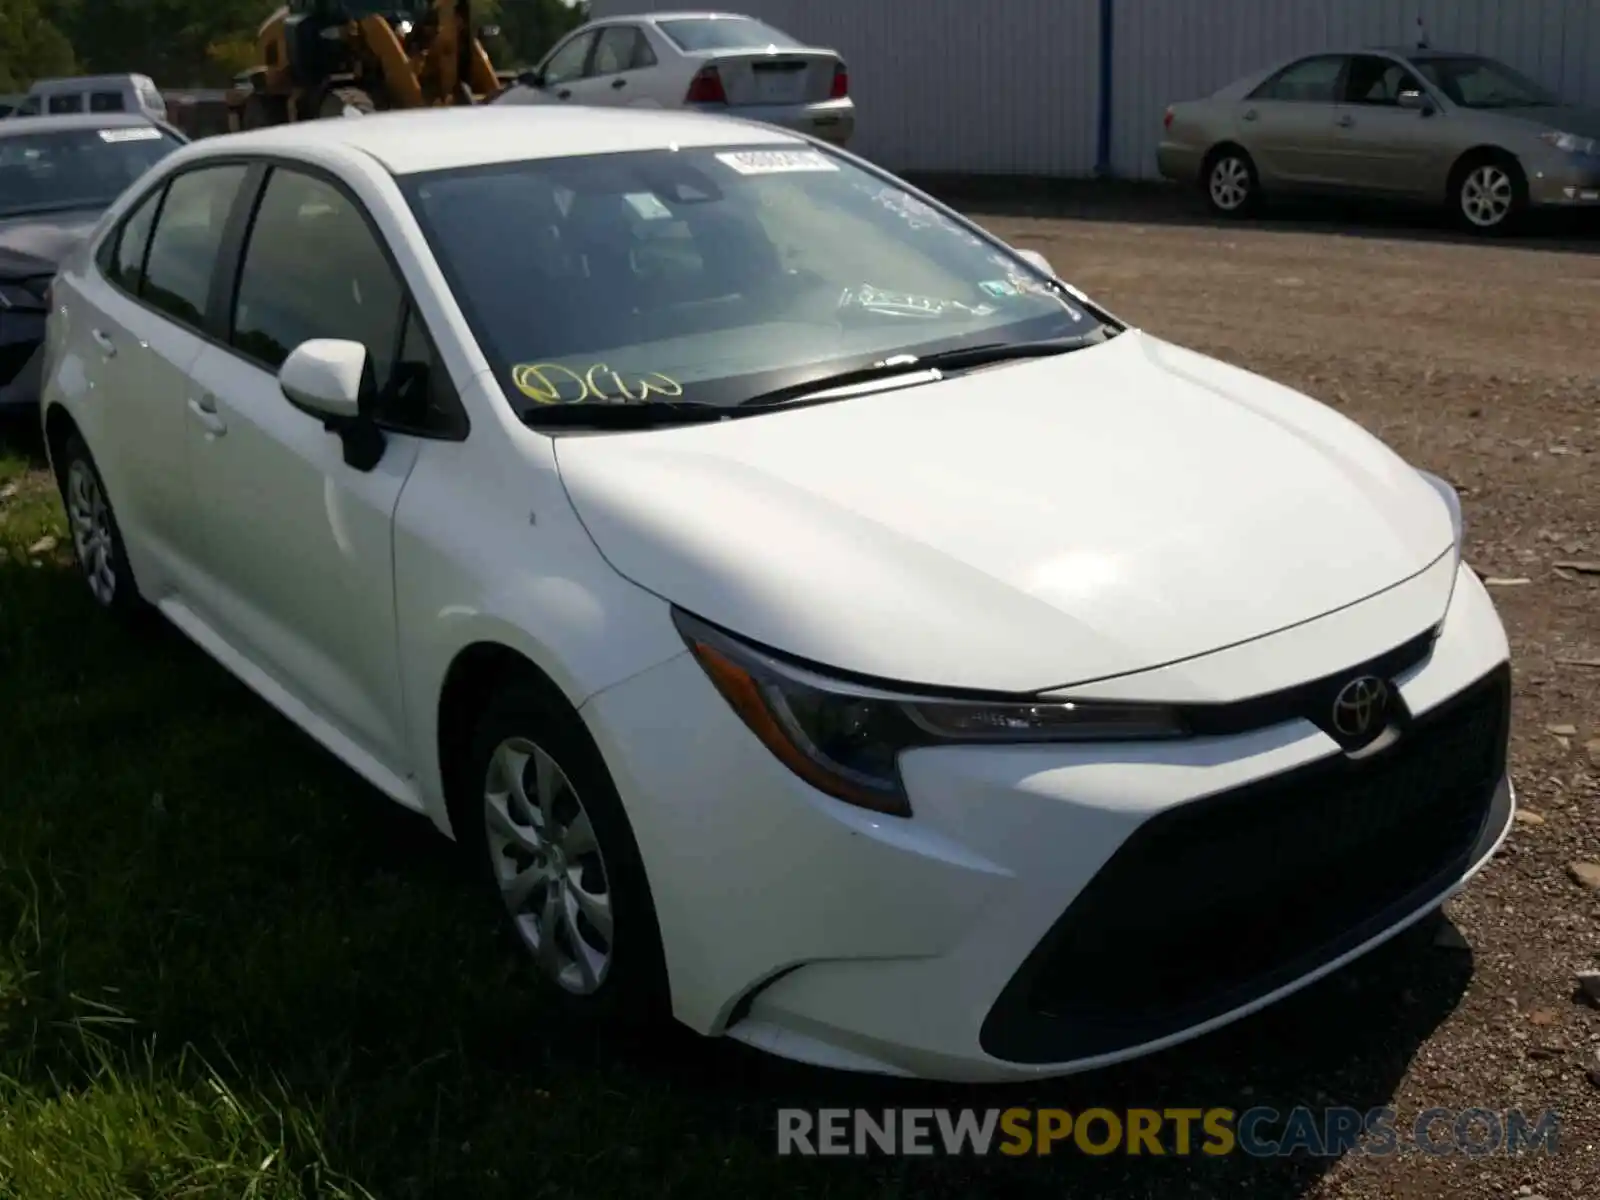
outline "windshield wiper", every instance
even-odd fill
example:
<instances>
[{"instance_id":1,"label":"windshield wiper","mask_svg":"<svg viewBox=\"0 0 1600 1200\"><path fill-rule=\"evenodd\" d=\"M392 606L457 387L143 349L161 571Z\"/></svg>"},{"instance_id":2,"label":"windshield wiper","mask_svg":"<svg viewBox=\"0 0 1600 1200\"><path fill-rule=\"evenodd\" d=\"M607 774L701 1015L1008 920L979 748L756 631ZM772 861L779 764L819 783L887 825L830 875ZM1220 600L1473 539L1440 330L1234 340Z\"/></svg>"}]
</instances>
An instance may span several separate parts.
<instances>
[{"instance_id":1,"label":"windshield wiper","mask_svg":"<svg viewBox=\"0 0 1600 1200\"><path fill-rule=\"evenodd\" d=\"M736 414L725 407L689 401L653 401L625 403L581 403L538 405L522 409L520 417L531 428L588 428L613 431L639 430L670 425L708 423L733 418Z\"/></svg>"},{"instance_id":2,"label":"windshield wiper","mask_svg":"<svg viewBox=\"0 0 1600 1200\"><path fill-rule=\"evenodd\" d=\"M1074 337L1003 343L986 343L918 356L907 354L894 355L870 366L832 374L825 374L758 394L741 402L740 408L763 407L788 404L817 393L904 375L965 370L996 363L1065 354L1102 342L1116 333L1103 325L1091 333Z\"/></svg>"}]
</instances>

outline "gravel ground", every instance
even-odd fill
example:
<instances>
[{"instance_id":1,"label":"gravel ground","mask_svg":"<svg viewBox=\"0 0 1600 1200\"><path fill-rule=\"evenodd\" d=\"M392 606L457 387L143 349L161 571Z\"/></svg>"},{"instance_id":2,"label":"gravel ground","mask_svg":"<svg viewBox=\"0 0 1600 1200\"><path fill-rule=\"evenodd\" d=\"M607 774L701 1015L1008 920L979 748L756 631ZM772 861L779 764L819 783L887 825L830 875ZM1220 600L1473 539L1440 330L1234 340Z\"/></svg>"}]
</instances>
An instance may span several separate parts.
<instances>
[{"instance_id":1,"label":"gravel ground","mask_svg":"<svg viewBox=\"0 0 1600 1200\"><path fill-rule=\"evenodd\" d=\"M1600 374L1600 239L1531 238L1510 246L1473 243L1394 223L1355 237L1319 220L1222 227L1175 220L1142 202L1122 219L985 218L985 224L1018 246L1041 250L1061 274L1147 331L1274 377L1335 405L1416 463L1453 481L1463 492L1469 562L1503 584L1492 589L1511 638L1515 675L1513 774L1523 812L1504 851L1447 911L1471 951L1416 938L1312 999L1313 1009L1343 1028L1326 1030L1335 1047L1273 1084L1277 1103L1393 1104L1404 1117L1432 1107L1559 1110L1563 1137L1556 1157L1346 1157L1320 1176L1285 1169L1251 1183L1253 1192L1322 1197L1505 1197L1534 1194L1557 1200L1600 1196L1600 1011L1582 999L1574 974L1600 966L1600 892L1575 880L1574 864L1600 862Z\"/></svg>"}]
</instances>

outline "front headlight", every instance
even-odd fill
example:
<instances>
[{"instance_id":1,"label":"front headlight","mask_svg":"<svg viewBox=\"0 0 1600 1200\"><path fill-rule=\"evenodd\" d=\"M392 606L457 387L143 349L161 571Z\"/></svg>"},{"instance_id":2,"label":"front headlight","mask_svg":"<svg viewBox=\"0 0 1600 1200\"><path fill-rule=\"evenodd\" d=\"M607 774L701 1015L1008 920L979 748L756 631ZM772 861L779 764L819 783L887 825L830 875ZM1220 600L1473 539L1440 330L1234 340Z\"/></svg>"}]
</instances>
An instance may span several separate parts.
<instances>
[{"instance_id":1,"label":"front headlight","mask_svg":"<svg viewBox=\"0 0 1600 1200\"><path fill-rule=\"evenodd\" d=\"M1464 546L1464 522L1459 495L1451 485L1440 477L1429 472L1418 469L1418 473L1436 492L1445 502L1450 514L1457 558L1462 557Z\"/></svg>"},{"instance_id":2,"label":"front headlight","mask_svg":"<svg viewBox=\"0 0 1600 1200\"><path fill-rule=\"evenodd\" d=\"M1551 131L1540 134L1541 139L1562 152L1584 155L1595 155L1598 149L1596 139L1559 131Z\"/></svg>"},{"instance_id":3,"label":"front headlight","mask_svg":"<svg viewBox=\"0 0 1600 1200\"><path fill-rule=\"evenodd\" d=\"M1164 707L1108 703L1077 703L1029 699L969 699L900 692L827 676L763 652L674 608L674 621L696 659L741 719L782 763L817 789L853 805L893 816L911 815L897 766L903 750L930 745L1148 740L1185 736L1188 731L1178 714Z\"/></svg>"}]
</instances>

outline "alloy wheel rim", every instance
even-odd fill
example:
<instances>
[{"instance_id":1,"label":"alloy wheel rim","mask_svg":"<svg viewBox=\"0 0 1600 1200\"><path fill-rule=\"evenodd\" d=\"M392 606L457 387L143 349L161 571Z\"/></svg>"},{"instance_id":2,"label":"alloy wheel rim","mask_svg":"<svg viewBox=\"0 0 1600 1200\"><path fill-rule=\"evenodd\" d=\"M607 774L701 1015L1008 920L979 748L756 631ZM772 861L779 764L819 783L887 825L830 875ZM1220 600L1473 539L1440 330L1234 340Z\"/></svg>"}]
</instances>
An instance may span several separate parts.
<instances>
[{"instance_id":1,"label":"alloy wheel rim","mask_svg":"<svg viewBox=\"0 0 1600 1200\"><path fill-rule=\"evenodd\" d=\"M103 606L110 606L115 596L117 582L113 556L113 541L108 507L97 479L91 469L81 460L75 460L69 468L67 509L77 558L93 597Z\"/></svg>"},{"instance_id":2,"label":"alloy wheel rim","mask_svg":"<svg viewBox=\"0 0 1600 1200\"><path fill-rule=\"evenodd\" d=\"M1248 170L1243 162L1236 157L1229 156L1219 160L1213 169L1210 180L1210 195L1219 208L1230 211L1239 209L1248 198L1250 182Z\"/></svg>"},{"instance_id":3,"label":"alloy wheel rim","mask_svg":"<svg viewBox=\"0 0 1600 1200\"><path fill-rule=\"evenodd\" d=\"M1485 164L1474 169L1464 181L1461 193L1461 205L1464 215L1475 225L1481 228L1490 228L1503 222L1511 210L1514 198L1512 179L1503 168L1490 164Z\"/></svg>"},{"instance_id":4,"label":"alloy wheel rim","mask_svg":"<svg viewBox=\"0 0 1600 1200\"><path fill-rule=\"evenodd\" d=\"M511 738L501 742L490 759L484 790L488 850L503 900L521 938L543 974L571 994L587 995L599 990L608 976L614 956L614 918L609 874L589 814L571 781L553 757L528 738Z\"/></svg>"}]
</instances>

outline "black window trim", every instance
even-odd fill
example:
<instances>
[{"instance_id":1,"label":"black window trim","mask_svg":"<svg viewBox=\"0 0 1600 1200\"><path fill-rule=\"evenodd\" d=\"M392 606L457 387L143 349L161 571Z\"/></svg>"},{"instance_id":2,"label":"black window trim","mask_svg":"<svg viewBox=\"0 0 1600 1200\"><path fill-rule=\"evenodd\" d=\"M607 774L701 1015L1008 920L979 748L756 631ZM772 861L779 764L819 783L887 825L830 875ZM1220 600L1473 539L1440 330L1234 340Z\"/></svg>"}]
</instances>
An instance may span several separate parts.
<instances>
[{"instance_id":1,"label":"black window trim","mask_svg":"<svg viewBox=\"0 0 1600 1200\"><path fill-rule=\"evenodd\" d=\"M232 321L249 237L272 174L280 169L299 173L329 186L351 205L379 249L397 285L401 300L396 349L404 338L408 316L415 314L443 380L439 401L449 414L448 426L440 429L419 429L375 417L374 424L386 431L429 440L459 442L468 438L471 424L456 384L438 350L438 343L388 243L361 199L337 175L315 164L282 156L254 155L247 159L251 169L225 226L207 304L208 340L238 360L275 376L277 369L248 354L232 343Z\"/></svg>"},{"instance_id":2,"label":"black window trim","mask_svg":"<svg viewBox=\"0 0 1600 1200\"><path fill-rule=\"evenodd\" d=\"M1264 94L1290 71L1306 63L1323 59L1338 59L1341 63L1340 69L1334 79L1332 100L1326 103L1333 104L1344 103L1343 98L1354 54L1347 52L1321 52L1302 56L1282 66L1251 90L1246 99L1250 101L1264 101L1293 104L1324 103L1320 101L1287 100Z\"/></svg>"}]
</instances>

